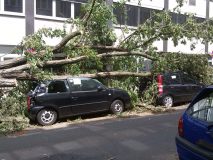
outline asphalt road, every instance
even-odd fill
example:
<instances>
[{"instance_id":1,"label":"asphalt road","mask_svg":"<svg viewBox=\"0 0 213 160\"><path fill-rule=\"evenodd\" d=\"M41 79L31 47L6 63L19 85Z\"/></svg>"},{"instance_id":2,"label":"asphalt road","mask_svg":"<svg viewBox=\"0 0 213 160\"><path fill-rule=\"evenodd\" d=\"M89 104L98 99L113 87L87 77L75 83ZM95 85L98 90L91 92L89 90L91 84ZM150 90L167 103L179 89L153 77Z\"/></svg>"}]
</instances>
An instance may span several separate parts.
<instances>
[{"instance_id":1,"label":"asphalt road","mask_svg":"<svg viewBox=\"0 0 213 160\"><path fill-rule=\"evenodd\" d=\"M176 148L174 139L177 132L177 121L182 111L170 113L151 116L130 118L120 119L106 120L95 122L90 122L73 125L71 125L65 128L50 130L36 130L28 132L20 136L16 136L0 137L0 160L177 160Z\"/></svg>"}]
</instances>

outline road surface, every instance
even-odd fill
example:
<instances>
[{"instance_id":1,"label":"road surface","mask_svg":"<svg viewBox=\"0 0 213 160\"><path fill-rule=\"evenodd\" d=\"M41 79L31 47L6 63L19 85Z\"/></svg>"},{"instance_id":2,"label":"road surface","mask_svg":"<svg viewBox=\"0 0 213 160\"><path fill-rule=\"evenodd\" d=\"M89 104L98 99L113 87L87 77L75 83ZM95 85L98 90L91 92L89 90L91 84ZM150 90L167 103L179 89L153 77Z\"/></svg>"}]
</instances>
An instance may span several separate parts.
<instances>
[{"instance_id":1,"label":"road surface","mask_svg":"<svg viewBox=\"0 0 213 160\"><path fill-rule=\"evenodd\" d=\"M128 118L105 120L94 122L88 122L79 124L71 125L65 128L50 130L39 129L31 131L19 136L0 137L0 160L177 160L176 148L174 139L177 132L177 126L178 118L182 111L178 111L170 113L149 116L141 117Z\"/></svg>"}]
</instances>

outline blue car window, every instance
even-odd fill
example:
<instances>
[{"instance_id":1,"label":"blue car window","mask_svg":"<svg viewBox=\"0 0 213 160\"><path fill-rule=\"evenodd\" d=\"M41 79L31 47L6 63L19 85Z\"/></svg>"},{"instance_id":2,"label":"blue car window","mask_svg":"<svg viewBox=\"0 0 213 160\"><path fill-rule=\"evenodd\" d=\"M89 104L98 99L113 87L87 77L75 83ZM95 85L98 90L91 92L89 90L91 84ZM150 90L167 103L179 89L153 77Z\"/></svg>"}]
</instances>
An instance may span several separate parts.
<instances>
[{"instance_id":1,"label":"blue car window","mask_svg":"<svg viewBox=\"0 0 213 160\"><path fill-rule=\"evenodd\" d=\"M213 122L213 93L210 93L206 95L200 99L195 103L193 105L188 111L188 112L192 117L205 121L209 122Z\"/></svg>"}]
</instances>

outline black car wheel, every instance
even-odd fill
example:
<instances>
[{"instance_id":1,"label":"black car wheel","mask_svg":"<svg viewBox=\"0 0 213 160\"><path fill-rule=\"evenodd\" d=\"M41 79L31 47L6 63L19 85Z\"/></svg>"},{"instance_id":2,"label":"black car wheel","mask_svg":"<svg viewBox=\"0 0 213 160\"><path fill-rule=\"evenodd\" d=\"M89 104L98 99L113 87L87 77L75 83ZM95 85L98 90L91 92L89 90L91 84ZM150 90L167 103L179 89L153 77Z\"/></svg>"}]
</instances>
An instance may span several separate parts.
<instances>
[{"instance_id":1,"label":"black car wheel","mask_svg":"<svg viewBox=\"0 0 213 160\"><path fill-rule=\"evenodd\" d=\"M44 126L47 125L51 125L55 123L57 119L57 113L55 111L48 109L44 109L40 111L37 115L37 120L39 124Z\"/></svg>"},{"instance_id":2,"label":"black car wheel","mask_svg":"<svg viewBox=\"0 0 213 160\"><path fill-rule=\"evenodd\" d=\"M172 107L174 102L173 103L173 98L170 96L165 96L163 99L163 105L167 107Z\"/></svg>"},{"instance_id":3,"label":"black car wheel","mask_svg":"<svg viewBox=\"0 0 213 160\"><path fill-rule=\"evenodd\" d=\"M120 100L114 100L111 105L111 109L110 107L112 113L115 114L119 114L123 112L124 108L124 103Z\"/></svg>"}]
</instances>

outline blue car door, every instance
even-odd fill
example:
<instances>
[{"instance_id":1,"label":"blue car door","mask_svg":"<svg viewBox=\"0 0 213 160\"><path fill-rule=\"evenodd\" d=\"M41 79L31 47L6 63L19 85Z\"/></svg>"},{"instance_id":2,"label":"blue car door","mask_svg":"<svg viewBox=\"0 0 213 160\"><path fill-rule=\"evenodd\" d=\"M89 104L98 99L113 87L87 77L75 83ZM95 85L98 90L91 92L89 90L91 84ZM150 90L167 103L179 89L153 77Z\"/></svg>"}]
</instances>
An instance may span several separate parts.
<instances>
[{"instance_id":1,"label":"blue car door","mask_svg":"<svg viewBox=\"0 0 213 160\"><path fill-rule=\"evenodd\" d=\"M184 137L191 142L196 145L206 150L211 151L213 152L213 89L207 88L202 91L191 104L186 112L183 117L184 121Z\"/></svg>"}]
</instances>

